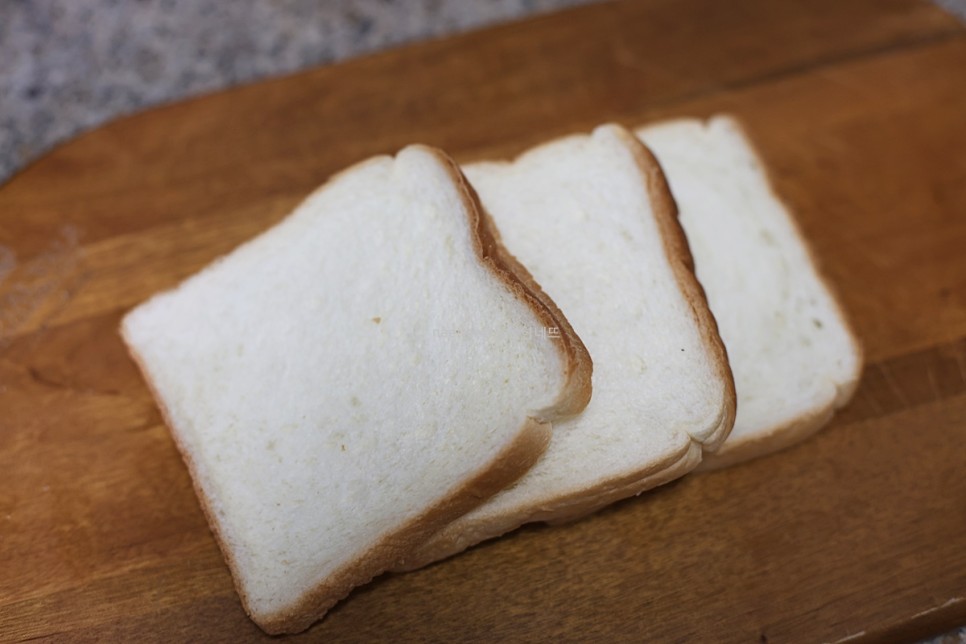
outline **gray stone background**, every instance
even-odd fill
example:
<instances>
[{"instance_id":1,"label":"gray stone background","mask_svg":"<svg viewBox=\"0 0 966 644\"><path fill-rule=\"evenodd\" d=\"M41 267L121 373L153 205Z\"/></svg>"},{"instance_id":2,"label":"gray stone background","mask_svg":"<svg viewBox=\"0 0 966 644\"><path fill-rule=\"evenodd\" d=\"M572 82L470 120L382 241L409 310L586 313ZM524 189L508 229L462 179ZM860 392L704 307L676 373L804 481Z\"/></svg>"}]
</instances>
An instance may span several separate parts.
<instances>
[{"instance_id":1,"label":"gray stone background","mask_svg":"<svg viewBox=\"0 0 966 644\"><path fill-rule=\"evenodd\" d=\"M227 2L193 0L0 0L0 183L59 142L120 115L150 106L263 78L328 63L410 41L444 35L595 0L234 0ZM965 628L931 640L931 644L966 644ZM935 0L951 12L966 20L966 0Z\"/></svg>"}]
</instances>

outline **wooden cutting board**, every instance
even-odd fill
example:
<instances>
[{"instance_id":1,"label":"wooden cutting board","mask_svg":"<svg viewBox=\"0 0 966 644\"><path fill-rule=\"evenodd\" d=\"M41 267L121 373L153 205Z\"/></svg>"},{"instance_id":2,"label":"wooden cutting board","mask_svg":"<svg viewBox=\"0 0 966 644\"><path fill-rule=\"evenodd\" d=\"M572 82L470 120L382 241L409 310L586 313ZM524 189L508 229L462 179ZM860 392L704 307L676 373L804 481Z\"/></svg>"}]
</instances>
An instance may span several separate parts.
<instances>
[{"instance_id":1,"label":"wooden cutting board","mask_svg":"<svg viewBox=\"0 0 966 644\"><path fill-rule=\"evenodd\" d=\"M612 119L633 126L657 118L729 111L743 118L850 315L867 351L868 366L855 400L822 434L798 447L730 470L693 476L565 527L530 527L421 572L383 577L353 594L299 640L352 641L896 641L966 624L966 32L929 3L904 0L773 2L766 0L650 0L591 6L441 41L425 43L165 107L115 122L59 148L0 188L0 640L237 641L266 639L243 613L182 464L144 384L115 333L123 310L181 279L277 220L329 174L354 161L417 141L441 146L463 160L510 154L538 141Z\"/></svg>"}]
</instances>

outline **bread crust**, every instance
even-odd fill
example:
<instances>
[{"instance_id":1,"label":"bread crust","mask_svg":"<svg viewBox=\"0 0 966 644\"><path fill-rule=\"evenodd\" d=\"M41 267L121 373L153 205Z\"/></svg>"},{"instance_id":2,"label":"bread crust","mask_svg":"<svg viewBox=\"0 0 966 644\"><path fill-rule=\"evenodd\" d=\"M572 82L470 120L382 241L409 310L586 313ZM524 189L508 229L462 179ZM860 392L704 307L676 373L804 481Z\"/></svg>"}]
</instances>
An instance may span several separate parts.
<instances>
[{"instance_id":1,"label":"bread crust","mask_svg":"<svg viewBox=\"0 0 966 644\"><path fill-rule=\"evenodd\" d=\"M627 477L626 479L612 482L613 487L586 498L568 508L566 516L558 519L548 518L544 521L551 525L560 525L580 520L618 501L640 494L676 480L694 470L702 460L703 451L700 445L692 440L678 459L666 467L642 478Z\"/></svg>"},{"instance_id":2,"label":"bread crust","mask_svg":"<svg viewBox=\"0 0 966 644\"><path fill-rule=\"evenodd\" d=\"M828 405L814 409L787 422L772 427L757 435L749 436L739 441L729 441L711 458L704 459L696 469L698 471L710 471L724 468L764 456L792 447L815 434L831 421L835 413L849 402L857 389L861 374L862 356L861 351L857 357L857 367L849 381L836 385L836 395ZM848 329L853 342L857 342Z\"/></svg>"},{"instance_id":3,"label":"bread crust","mask_svg":"<svg viewBox=\"0 0 966 644\"><path fill-rule=\"evenodd\" d=\"M458 531L450 531L445 528L432 536L432 540L422 544L425 548L416 548L405 560L399 561L392 571L399 572L413 571L457 554L484 541L504 535L527 523L542 522L552 525L566 524L579 520L615 502L641 493L677 479L691 471L701 462L702 448L695 441L686 441L683 449L675 452L644 474L638 471L616 479L610 479L586 494L568 496L553 500L550 505L535 512L528 508L523 512L461 524Z\"/></svg>"},{"instance_id":4,"label":"bread crust","mask_svg":"<svg viewBox=\"0 0 966 644\"><path fill-rule=\"evenodd\" d=\"M762 433L747 437L746 439L728 444L712 458L704 460L696 469L700 471L711 471L728 467L774 453L797 444L816 433L832 419L836 408L831 405L811 410L806 414L797 417L786 423L772 427Z\"/></svg>"},{"instance_id":5,"label":"bread crust","mask_svg":"<svg viewBox=\"0 0 966 644\"><path fill-rule=\"evenodd\" d=\"M830 421L836 411L848 403L858 386L864 360L864 351L850 324L835 287L822 272L820 264L786 201L775 190L768 166L764 163L759 151L748 131L734 116L721 114L706 120L696 119L680 119L676 121L662 121L646 127L658 127L676 122L695 122L706 128L713 121L725 123L739 132L745 141L758 169L764 176L767 189L773 198L783 207L788 224L804 250L814 274L829 294L834 311L849 340L856 359L854 370L844 382L836 384L836 395L828 404L781 424L767 428L752 436L735 437L725 442L717 452L706 457L696 469L702 471L720 469L785 449L798 443L813 435Z\"/></svg>"},{"instance_id":6,"label":"bread crust","mask_svg":"<svg viewBox=\"0 0 966 644\"><path fill-rule=\"evenodd\" d=\"M423 146L410 146L420 148L432 154L447 171L457 186L467 212L477 254L481 262L519 298L524 301L544 324L562 329L561 341L555 343L565 360L567 378L564 390L554 405L543 411L547 418L525 418L516 436L488 463L483 464L472 476L424 512L324 579L293 606L270 614L256 614L241 581L240 570L219 521L200 483L199 467L181 437L180 432L138 352L127 338L122 320L121 333L129 354L140 370L191 476L192 484L210 528L231 572L234 584L246 612L266 633L275 634L300 632L322 618L326 611L357 587L386 571L442 527L469 511L522 476L538 459L548 446L551 435L550 419L579 413L590 399L592 363L588 352L558 308L511 255L504 250L491 220L482 210L478 198L453 161L440 150ZM342 174L374 160L370 159L333 176L326 185Z\"/></svg>"}]
</instances>

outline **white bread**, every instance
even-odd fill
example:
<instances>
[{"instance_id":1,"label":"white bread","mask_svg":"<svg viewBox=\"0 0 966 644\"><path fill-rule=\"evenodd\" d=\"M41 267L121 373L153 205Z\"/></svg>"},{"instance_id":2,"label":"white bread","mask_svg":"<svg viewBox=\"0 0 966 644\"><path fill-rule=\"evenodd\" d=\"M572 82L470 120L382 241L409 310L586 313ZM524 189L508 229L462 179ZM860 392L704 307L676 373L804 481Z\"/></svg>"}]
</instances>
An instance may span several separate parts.
<instances>
[{"instance_id":1,"label":"white bread","mask_svg":"<svg viewBox=\"0 0 966 644\"><path fill-rule=\"evenodd\" d=\"M814 434L851 397L859 381L863 353L829 287L824 283L788 210L772 190L762 163L736 120L720 115L707 122L690 119L658 123L636 131L659 158L680 211L680 217L695 259L697 275L703 285L729 355L738 394L738 413L731 435L718 452L702 463L701 468L722 467L781 449Z\"/></svg>"},{"instance_id":2,"label":"white bread","mask_svg":"<svg viewBox=\"0 0 966 644\"><path fill-rule=\"evenodd\" d=\"M337 175L280 224L222 258L174 290L154 297L124 318L121 333L155 395L184 458L247 612L268 633L293 632L306 628L352 588L379 574L428 536L526 472L549 441L549 420L579 412L590 397L590 359L565 319L504 250L455 164L437 150L413 145L392 158L377 157Z\"/></svg>"},{"instance_id":3,"label":"white bread","mask_svg":"<svg viewBox=\"0 0 966 644\"><path fill-rule=\"evenodd\" d=\"M703 295L691 269L691 259L661 172L648 150L628 131L613 125L599 127L589 136L570 136L532 149L510 163L479 163L463 168L500 230L507 249L521 260L550 296L560 305L594 358L594 397L581 415L555 424L551 445L537 464L521 479L473 511L455 520L396 567L411 570L529 522L568 520L683 475L699 463L704 452L715 449L727 436L736 413L734 388L725 353Z\"/></svg>"}]
</instances>

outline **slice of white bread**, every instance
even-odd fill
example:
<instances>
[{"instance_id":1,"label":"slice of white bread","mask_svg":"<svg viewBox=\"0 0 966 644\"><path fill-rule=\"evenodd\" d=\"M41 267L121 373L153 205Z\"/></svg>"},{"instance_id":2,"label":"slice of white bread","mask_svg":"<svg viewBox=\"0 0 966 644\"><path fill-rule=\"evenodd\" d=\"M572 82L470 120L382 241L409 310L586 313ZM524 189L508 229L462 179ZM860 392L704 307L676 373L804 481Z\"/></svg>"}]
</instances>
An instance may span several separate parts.
<instances>
[{"instance_id":1,"label":"slice of white bread","mask_svg":"<svg viewBox=\"0 0 966 644\"><path fill-rule=\"evenodd\" d=\"M703 285L729 355L738 394L738 415L731 435L718 452L702 463L701 468L722 467L781 449L814 434L851 397L859 381L863 354L828 286L824 283L788 210L772 190L762 163L738 123L730 117L718 116L706 122L689 119L658 123L636 131L657 156L670 183L695 260L697 276Z\"/></svg>"},{"instance_id":2,"label":"slice of white bread","mask_svg":"<svg viewBox=\"0 0 966 644\"><path fill-rule=\"evenodd\" d=\"M594 397L581 415L555 424L551 445L537 464L518 482L444 528L398 566L400 570L416 568L533 521L568 520L683 475L698 465L704 452L715 449L727 436L736 412L734 387L724 350L702 292L692 272L690 255L662 174L650 153L628 130L608 124L590 134L559 139L530 150L511 163L479 163L463 168L500 230L507 249L517 257L566 314L594 358Z\"/></svg>"},{"instance_id":3,"label":"slice of white bread","mask_svg":"<svg viewBox=\"0 0 966 644\"><path fill-rule=\"evenodd\" d=\"M590 398L590 359L565 319L502 246L456 165L439 151L412 145L394 157L377 157L341 173L309 197L287 219L170 291L154 297L124 318L121 332L152 390L193 477L196 490L227 561L247 612L268 633L295 632L307 627L354 587L373 578L438 529L522 475L537 459L549 441L549 420L579 412Z\"/></svg>"}]
</instances>

